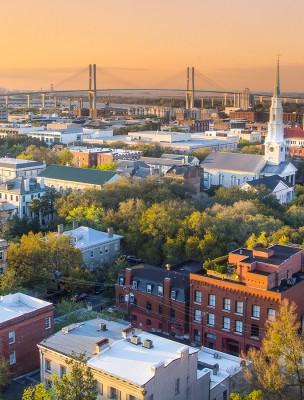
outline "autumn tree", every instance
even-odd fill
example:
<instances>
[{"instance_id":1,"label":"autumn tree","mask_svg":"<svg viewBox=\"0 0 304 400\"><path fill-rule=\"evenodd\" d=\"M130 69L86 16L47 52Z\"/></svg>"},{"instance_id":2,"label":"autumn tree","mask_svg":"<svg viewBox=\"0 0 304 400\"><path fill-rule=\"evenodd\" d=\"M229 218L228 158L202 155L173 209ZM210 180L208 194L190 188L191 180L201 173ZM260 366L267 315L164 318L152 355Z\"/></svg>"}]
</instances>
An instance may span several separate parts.
<instances>
[{"instance_id":1,"label":"autumn tree","mask_svg":"<svg viewBox=\"0 0 304 400\"><path fill-rule=\"evenodd\" d=\"M12 376L10 372L10 366L8 361L5 357L1 357L0 364L0 395L4 393L3 392L10 383L11 381Z\"/></svg>"},{"instance_id":2,"label":"autumn tree","mask_svg":"<svg viewBox=\"0 0 304 400\"><path fill-rule=\"evenodd\" d=\"M266 400L284 399L297 398L302 400L304 396L304 367L303 363L304 349L304 341L302 335L299 334L301 326L296 310L296 305L293 303L289 304L288 300L284 299L274 321L268 323L266 333L263 339L261 349L250 349L247 357L249 362L243 371L248 392L253 389L261 390Z\"/></svg>"}]
</instances>

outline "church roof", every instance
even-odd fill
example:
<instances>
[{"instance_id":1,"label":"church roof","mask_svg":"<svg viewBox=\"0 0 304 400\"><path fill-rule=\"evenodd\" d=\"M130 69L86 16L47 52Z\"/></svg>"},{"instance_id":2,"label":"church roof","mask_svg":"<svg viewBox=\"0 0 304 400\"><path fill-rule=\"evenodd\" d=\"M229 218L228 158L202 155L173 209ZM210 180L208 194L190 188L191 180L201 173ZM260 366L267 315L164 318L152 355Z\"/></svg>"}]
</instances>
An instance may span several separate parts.
<instances>
[{"instance_id":1,"label":"church roof","mask_svg":"<svg viewBox=\"0 0 304 400\"><path fill-rule=\"evenodd\" d=\"M261 173L269 174L273 175L277 174L280 175L285 169L289 164L294 165L288 161L284 161L277 165L275 165L267 163L263 169L262 169Z\"/></svg>"},{"instance_id":2,"label":"church roof","mask_svg":"<svg viewBox=\"0 0 304 400\"><path fill-rule=\"evenodd\" d=\"M247 184L254 187L262 185L266 186L266 187L272 191L276 188L279 183L281 182L286 186L291 187L289 188L293 187L293 185L279 176L280 175L271 175L273 176L268 176L263 178L255 179L251 181L247 181L246 184Z\"/></svg>"},{"instance_id":3,"label":"church roof","mask_svg":"<svg viewBox=\"0 0 304 400\"><path fill-rule=\"evenodd\" d=\"M263 156L259 155L241 154L237 153L217 152L211 152L200 165L206 169L214 169L232 171L245 172L256 173L260 172L265 165L266 161Z\"/></svg>"}]
</instances>

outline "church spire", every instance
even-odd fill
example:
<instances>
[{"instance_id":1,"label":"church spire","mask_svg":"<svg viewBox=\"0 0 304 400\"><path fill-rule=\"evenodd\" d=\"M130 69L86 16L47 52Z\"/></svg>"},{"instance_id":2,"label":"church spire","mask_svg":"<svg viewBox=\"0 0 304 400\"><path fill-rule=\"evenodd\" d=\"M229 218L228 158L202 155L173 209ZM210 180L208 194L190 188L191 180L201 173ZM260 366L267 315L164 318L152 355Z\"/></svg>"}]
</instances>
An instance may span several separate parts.
<instances>
[{"instance_id":1,"label":"church spire","mask_svg":"<svg viewBox=\"0 0 304 400\"><path fill-rule=\"evenodd\" d=\"M277 97L275 98L281 97L280 90L280 70L279 59L280 55L278 55L277 64L277 70L275 83L274 92L274 96L272 97Z\"/></svg>"}]
</instances>

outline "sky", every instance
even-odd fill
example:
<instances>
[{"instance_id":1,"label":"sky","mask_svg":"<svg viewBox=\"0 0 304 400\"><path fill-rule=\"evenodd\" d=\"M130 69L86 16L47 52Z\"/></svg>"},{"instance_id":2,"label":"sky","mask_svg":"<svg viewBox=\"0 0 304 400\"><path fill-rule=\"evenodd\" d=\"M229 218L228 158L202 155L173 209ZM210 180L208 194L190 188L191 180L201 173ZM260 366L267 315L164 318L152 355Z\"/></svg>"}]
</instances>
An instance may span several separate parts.
<instances>
[{"instance_id":1,"label":"sky","mask_svg":"<svg viewBox=\"0 0 304 400\"><path fill-rule=\"evenodd\" d=\"M98 88L136 87L184 88L186 84L186 68L194 66L199 73L195 81L195 88L209 90L217 86L227 90L240 90L248 87L252 90L272 90L275 76L276 54L281 53L281 91L304 91L304 54L301 41L303 28L304 0L254 0L219 0L215 2L207 0L15 0L1 2L1 44L0 87L10 89L48 89L52 83L55 89L86 89L88 85L88 64L96 63L98 68L97 81ZM213 87L210 80L216 83Z\"/></svg>"}]
</instances>

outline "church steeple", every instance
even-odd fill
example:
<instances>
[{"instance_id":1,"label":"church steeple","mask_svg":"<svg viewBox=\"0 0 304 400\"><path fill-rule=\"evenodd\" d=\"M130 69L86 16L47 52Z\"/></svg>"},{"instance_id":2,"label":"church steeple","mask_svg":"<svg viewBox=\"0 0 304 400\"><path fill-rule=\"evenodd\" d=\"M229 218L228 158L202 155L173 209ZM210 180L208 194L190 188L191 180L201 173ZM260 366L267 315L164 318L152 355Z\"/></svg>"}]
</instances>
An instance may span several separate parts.
<instances>
[{"instance_id":1,"label":"church steeple","mask_svg":"<svg viewBox=\"0 0 304 400\"><path fill-rule=\"evenodd\" d=\"M283 113L282 100L280 90L280 73L279 56L278 56L274 89L274 93L272 99L272 104L270 110L270 112L267 136L265 142L265 158L269 163L278 165L283 161L285 161L285 147L284 136Z\"/></svg>"},{"instance_id":2,"label":"church steeple","mask_svg":"<svg viewBox=\"0 0 304 400\"><path fill-rule=\"evenodd\" d=\"M279 60L279 56L278 54L277 65L277 70L275 83L274 92L274 97L279 98L277 97L281 97L280 90L280 69Z\"/></svg>"}]
</instances>

